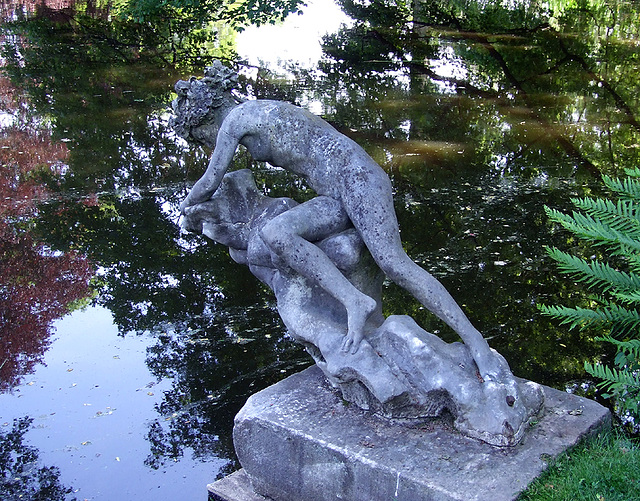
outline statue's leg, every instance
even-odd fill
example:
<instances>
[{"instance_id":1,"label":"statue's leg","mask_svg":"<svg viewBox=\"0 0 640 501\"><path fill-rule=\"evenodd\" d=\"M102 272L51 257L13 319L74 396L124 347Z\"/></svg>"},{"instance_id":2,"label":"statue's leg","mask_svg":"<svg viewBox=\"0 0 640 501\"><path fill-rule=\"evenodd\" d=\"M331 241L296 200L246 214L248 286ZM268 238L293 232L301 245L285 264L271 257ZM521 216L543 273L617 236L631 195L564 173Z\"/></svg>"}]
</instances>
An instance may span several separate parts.
<instances>
[{"instance_id":1,"label":"statue's leg","mask_svg":"<svg viewBox=\"0 0 640 501\"><path fill-rule=\"evenodd\" d=\"M342 189L343 203L352 222L361 235L368 249L378 265L391 280L407 290L429 310L455 330L468 347L483 377L502 379L509 374L508 370L490 348L480 332L473 326L457 303L442 284L438 280L408 257L402 246L393 202L391 182L378 165L356 165L346 173Z\"/></svg>"},{"instance_id":2,"label":"statue's leg","mask_svg":"<svg viewBox=\"0 0 640 501\"><path fill-rule=\"evenodd\" d=\"M261 236L267 246L291 268L304 277L318 284L329 294L345 306L347 313L347 334L343 346L344 351L351 349L355 353L364 335L363 331L366 321L376 307L376 301L360 291L347 279L331 260L320 248L311 242L318 241L346 229L350 226L350 221L340 202L330 197L320 196L284 212L267 223L261 230Z\"/></svg>"}]
</instances>

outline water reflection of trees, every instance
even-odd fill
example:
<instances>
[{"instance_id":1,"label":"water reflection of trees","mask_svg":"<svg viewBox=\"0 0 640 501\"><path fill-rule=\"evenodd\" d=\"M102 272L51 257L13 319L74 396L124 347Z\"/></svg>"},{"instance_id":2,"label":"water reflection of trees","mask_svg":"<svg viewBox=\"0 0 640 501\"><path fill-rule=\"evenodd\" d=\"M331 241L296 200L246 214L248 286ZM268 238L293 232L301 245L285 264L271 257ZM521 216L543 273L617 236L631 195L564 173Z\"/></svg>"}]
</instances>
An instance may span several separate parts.
<instances>
[{"instance_id":1,"label":"water reflection of trees","mask_svg":"<svg viewBox=\"0 0 640 501\"><path fill-rule=\"evenodd\" d=\"M168 460L181 457L188 447L196 457L203 458L214 456L231 459L226 473L237 469L231 436L234 417L248 396L309 365L311 361L286 337L277 315L268 304L228 308L216 314L200 318L200 328L190 329L175 323L158 336L158 342L148 350L148 363L153 373L162 377L172 376L174 380L171 390L165 393L163 401L157 408L161 417L150 425L148 436L152 448L146 463L155 468Z\"/></svg>"},{"instance_id":2,"label":"water reflection of trees","mask_svg":"<svg viewBox=\"0 0 640 501\"><path fill-rule=\"evenodd\" d=\"M3 77L0 81L2 92L2 110L7 118L11 115L14 123L0 129L0 261L0 391L10 389L19 383L22 376L31 372L36 363L40 362L50 342L52 321L65 315L80 301L90 295L89 284L93 271L88 261L80 254L73 252L65 254L56 253L34 234L34 221L38 214L38 205L52 194L42 183L43 179L56 180L64 167L68 152L64 145L51 140L49 130L26 122L16 90Z\"/></svg>"},{"instance_id":3,"label":"water reflection of trees","mask_svg":"<svg viewBox=\"0 0 640 501\"><path fill-rule=\"evenodd\" d=\"M248 395L308 363L300 349L287 340L269 296L249 272L231 261L226 250L189 235L179 234L176 207L185 194L187 178L199 175L191 166L206 163L203 152L187 148L167 130L164 110L180 71L164 64L167 47L162 40L154 46L152 32L132 43L140 27L128 21L106 23L106 18L79 10L77 1L72 8L57 13L41 9L34 16L11 25L13 36L3 50L7 58L6 74L30 96L28 112L49 122L53 137L63 140L69 151L58 177L40 179L54 195L40 208L30 230L60 257L84 253L98 265L96 302L109 308L122 334L147 331L157 335L157 343L149 349L148 366L158 378L172 378L173 383L158 408L160 418L149 426L150 454L148 464L155 468L168 459L178 459L188 447L201 459L214 456L232 458L231 429L233 417ZM205 64L190 56L201 48L182 43L181 65ZM93 194L88 204L83 194Z\"/></svg>"},{"instance_id":4,"label":"water reflection of trees","mask_svg":"<svg viewBox=\"0 0 640 501\"><path fill-rule=\"evenodd\" d=\"M61 501L76 499L71 497L72 488L64 486L59 480L60 474L58 467L42 466L38 462L39 454L37 449L24 443L24 437L32 421L31 417L14 420L12 429L6 432L0 430L0 497L5 501L32 500Z\"/></svg>"},{"instance_id":5,"label":"water reflection of trees","mask_svg":"<svg viewBox=\"0 0 640 501\"><path fill-rule=\"evenodd\" d=\"M324 46L326 58L322 66L329 95L338 96L333 106L336 112L352 107L362 109L361 99L354 99L358 81L375 82L394 98L401 91L410 99L415 95L448 96L455 98L453 105L472 119L456 122L456 112L443 116L403 117L386 124L387 139L406 138L400 132L408 130L411 139L446 139L477 151L490 146L490 158L502 173L517 172L525 166L569 164L595 173L637 163L638 106L637 77L637 5L627 2L608 2L606 6L587 6L555 5L555 14L538 2L417 2L413 10L403 3L381 0L370 2L345 0L340 2L346 12L355 18L354 25L326 38ZM402 163L402 147L397 147L395 160ZM389 71L395 72L396 77L389 88Z\"/></svg>"},{"instance_id":6,"label":"water reflection of trees","mask_svg":"<svg viewBox=\"0 0 640 501\"><path fill-rule=\"evenodd\" d=\"M159 190L136 197L101 197L99 205L90 207L77 205L64 207L63 211L53 203L44 208L38 229L56 248L79 247L101 265L97 302L109 308L122 334L150 331L158 340L148 349L147 365L158 379L171 378L172 384L158 407L160 417L150 424L148 436L151 449L148 464L156 468L169 459L177 460L189 448L197 458L219 457L234 458L230 434L234 416L249 395L310 362L300 349L287 339L270 295L245 268L231 261L226 248L206 242L195 236L181 234L174 218L162 208L168 197L176 197Z\"/></svg>"}]
</instances>

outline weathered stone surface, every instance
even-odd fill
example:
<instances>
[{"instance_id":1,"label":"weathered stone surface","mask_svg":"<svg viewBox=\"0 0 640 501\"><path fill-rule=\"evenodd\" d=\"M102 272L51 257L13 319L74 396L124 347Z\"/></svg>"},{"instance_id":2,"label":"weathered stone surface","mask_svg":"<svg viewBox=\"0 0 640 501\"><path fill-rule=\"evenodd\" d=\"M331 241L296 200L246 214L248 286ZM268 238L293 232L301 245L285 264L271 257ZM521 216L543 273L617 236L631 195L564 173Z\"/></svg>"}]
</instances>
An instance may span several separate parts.
<instances>
[{"instance_id":1,"label":"weathered stone surface","mask_svg":"<svg viewBox=\"0 0 640 501\"><path fill-rule=\"evenodd\" d=\"M250 480L245 471L241 469L226 477L207 486L209 493L209 500L218 501L264 501L268 499L256 493L253 489Z\"/></svg>"},{"instance_id":2,"label":"weathered stone surface","mask_svg":"<svg viewBox=\"0 0 640 501\"><path fill-rule=\"evenodd\" d=\"M430 311L456 331L467 346L481 377L506 391L510 399L519 400L518 388L507 364L492 351L480 332L474 327L454 299L439 281L407 255L402 245L393 199L393 187L385 171L357 144L319 117L304 109L285 102L259 99L240 102L232 92L238 76L216 60L201 79L194 78L176 83L177 98L173 104L174 115L171 122L177 133L183 137L214 148L207 170L194 186L180 206L187 219L200 204L209 204L219 189L238 147L243 146L253 158L287 170L299 176L318 196L299 204L291 204L278 212L270 201L270 217L254 228L259 239L254 238L267 265L285 273L295 271L305 288L319 288L341 307L335 319L326 314L324 319L338 325L343 339L338 349L355 354L372 329L379 326L380 302L344 271L335 246L318 243L352 229L361 244L357 246L347 244L346 260L357 263L361 255L372 258L378 271L408 291ZM241 260L252 253L245 239L234 243L230 237L237 222L241 226L248 221L220 221L215 215L212 220L199 225L202 232L219 241L228 241L233 255ZM286 297L299 310L298 317L305 317L309 303L303 304L294 297ZM261 265L250 261L246 262L262 278ZM314 325L304 326L306 332L314 332ZM305 297L314 292L300 289ZM261 214L253 213L252 218L261 220Z\"/></svg>"},{"instance_id":3,"label":"weathered stone surface","mask_svg":"<svg viewBox=\"0 0 640 501\"><path fill-rule=\"evenodd\" d=\"M393 500L500 501L513 500L546 466L548 460L610 423L609 411L593 401L545 387L545 409L539 420L519 444L508 448L496 447L458 433L441 421L411 427L378 418L344 402L327 384L321 372L314 367L293 376L251 397L237 416L234 431L234 443L245 473L237 477L239 493L247 487L246 474L257 492L278 501L314 501L337 500L362 501ZM262 498L220 497L225 501L258 500Z\"/></svg>"}]
</instances>

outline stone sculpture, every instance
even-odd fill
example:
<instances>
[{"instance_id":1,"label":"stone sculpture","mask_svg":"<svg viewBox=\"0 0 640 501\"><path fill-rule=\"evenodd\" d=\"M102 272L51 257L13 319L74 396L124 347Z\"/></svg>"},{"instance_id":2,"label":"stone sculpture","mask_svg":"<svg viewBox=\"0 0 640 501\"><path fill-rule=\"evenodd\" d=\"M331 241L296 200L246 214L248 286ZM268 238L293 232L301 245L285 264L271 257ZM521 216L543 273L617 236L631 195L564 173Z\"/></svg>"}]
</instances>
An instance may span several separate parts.
<instances>
[{"instance_id":1,"label":"stone sculpture","mask_svg":"<svg viewBox=\"0 0 640 501\"><path fill-rule=\"evenodd\" d=\"M444 287L431 275L412 261L402 249L392 198L391 184L385 172L355 143L315 115L285 102L265 100L241 101L232 94L238 75L218 62L206 70L203 78L177 82L172 125L180 136L215 149L206 172L182 203L183 226L228 246L233 259L247 266L275 292L280 315L293 337L304 345L328 378L342 393L344 398L366 409L391 418L417 419L451 412L457 430L495 445L515 445L523 435L529 420L543 406L540 386L514 378L504 358L490 348L480 333L476 330ZM318 196L301 205L290 199L264 197L257 189L249 171L226 173L239 144L255 158L301 175ZM381 313L381 283L385 275L411 292L426 307L455 330L464 342L448 344L421 329L409 316L392 316L385 320Z\"/></svg>"}]
</instances>

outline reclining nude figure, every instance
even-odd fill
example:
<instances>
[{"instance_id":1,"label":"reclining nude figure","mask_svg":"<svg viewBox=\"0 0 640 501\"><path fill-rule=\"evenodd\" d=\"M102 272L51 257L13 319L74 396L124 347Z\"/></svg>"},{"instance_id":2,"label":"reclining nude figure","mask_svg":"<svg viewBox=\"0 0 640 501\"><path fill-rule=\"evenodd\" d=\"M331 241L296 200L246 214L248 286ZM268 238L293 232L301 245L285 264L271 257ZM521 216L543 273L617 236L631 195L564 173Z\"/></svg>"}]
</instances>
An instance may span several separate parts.
<instances>
[{"instance_id":1,"label":"reclining nude figure","mask_svg":"<svg viewBox=\"0 0 640 501\"><path fill-rule=\"evenodd\" d=\"M314 242L357 290L377 300L377 308L366 324L367 335L356 354L340 349L347 327L347 313L341 302L284 263L264 242L262 230L281 215L300 206L290 198L272 198L264 195L257 187L248 169L225 173L217 191L206 201L186 208L180 225L186 230L204 235L219 244L227 246L233 260L249 267L250 271L274 292L278 311L290 337L304 346L333 388L340 391L342 399L383 418L400 419L406 423L421 423L426 419L450 416L454 427L462 434L499 446L516 445L527 431L529 419L537 414L544 398L539 386L516 378L516 387L497 382L480 382L468 347L461 342L448 343L419 327L410 316L402 315L382 316L381 299L383 275L366 249L357 231L352 227Z\"/></svg>"},{"instance_id":2,"label":"reclining nude figure","mask_svg":"<svg viewBox=\"0 0 640 501\"><path fill-rule=\"evenodd\" d=\"M262 228L261 236L271 252L299 274L313 281L343 305L347 312L347 331L341 349L355 354L366 335L365 324L376 308L376 301L353 286L321 249L312 242L354 226L376 263L389 279L407 290L430 311L455 330L469 349L483 380L495 380L512 387L513 377L503 360L492 351L480 332L474 327L449 293L437 279L410 259L402 247L389 178L380 166L358 145L320 118L303 109L284 102L267 100L237 101L231 91L237 81L237 74L217 62L206 70L204 78L177 82L176 87L178 97L174 102L174 129L184 137L214 148L206 172L196 183L181 205L182 210L208 200L219 186L239 146L244 146L253 158L290 171L302 177L318 196L278 215Z\"/></svg>"}]
</instances>

